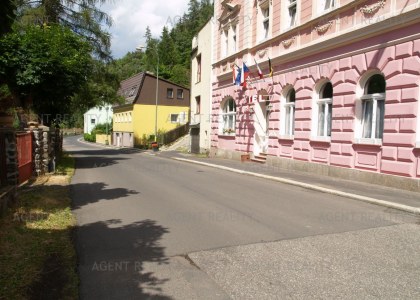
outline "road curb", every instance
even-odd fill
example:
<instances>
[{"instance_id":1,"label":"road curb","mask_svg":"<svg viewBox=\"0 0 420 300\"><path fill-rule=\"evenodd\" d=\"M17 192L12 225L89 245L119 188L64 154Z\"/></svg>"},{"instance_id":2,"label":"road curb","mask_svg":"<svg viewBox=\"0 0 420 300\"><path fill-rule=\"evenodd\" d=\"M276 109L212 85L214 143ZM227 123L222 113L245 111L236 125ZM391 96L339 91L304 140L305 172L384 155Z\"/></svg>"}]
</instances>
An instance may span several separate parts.
<instances>
[{"instance_id":1,"label":"road curb","mask_svg":"<svg viewBox=\"0 0 420 300\"><path fill-rule=\"evenodd\" d=\"M90 142L86 142L83 138L84 137L81 137L77 139L77 141L83 144L91 145L92 146L96 146L101 148L112 149L122 149L122 148L110 145L106 145L95 143Z\"/></svg>"},{"instance_id":2,"label":"road curb","mask_svg":"<svg viewBox=\"0 0 420 300\"><path fill-rule=\"evenodd\" d=\"M418 215L420 215L420 208L392 202L369 197L354 194L310 184L280 177L271 176L258 173L241 170L219 165L213 164L182 158L172 157L172 159L185 162L206 166L224 170L232 172L239 174L252 176L271 180L300 187L321 192L344 197L391 208L396 209Z\"/></svg>"}]
</instances>

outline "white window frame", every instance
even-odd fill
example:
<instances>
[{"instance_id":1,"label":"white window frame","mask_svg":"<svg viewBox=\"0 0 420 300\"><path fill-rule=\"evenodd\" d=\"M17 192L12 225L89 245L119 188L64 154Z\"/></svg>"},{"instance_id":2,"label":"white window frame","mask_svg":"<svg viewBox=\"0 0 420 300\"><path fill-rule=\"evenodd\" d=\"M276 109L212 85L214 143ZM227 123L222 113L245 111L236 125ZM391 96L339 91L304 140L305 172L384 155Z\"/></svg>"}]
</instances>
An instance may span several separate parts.
<instances>
[{"instance_id":1,"label":"white window frame","mask_svg":"<svg viewBox=\"0 0 420 300\"><path fill-rule=\"evenodd\" d=\"M377 122L378 104L379 101L383 101L383 109L385 109L385 93L378 93L374 94L368 94L361 97L362 105L361 128L361 134L360 139L371 140L375 142L381 142L383 137L376 136L377 126L378 126ZM366 122L365 118L365 114L368 102L373 102L372 109L372 114L371 123L372 121L370 132L370 136L364 136L365 122ZM384 118L381 122L384 123ZM384 125L382 123L382 128Z\"/></svg>"},{"instance_id":2,"label":"white window frame","mask_svg":"<svg viewBox=\"0 0 420 300\"><path fill-rule=\"evenodd\" d=\"M236 135L236 108L237 110L236 104L233 98L231 98L224 102L222 109L221 107L219 134L225 135L229 135L233 136ZM233 104L232 110L229 108L231 108L229 104L232 100Z\"/></svg>"},{"instance_id":3,"label":"white window frame","mask_svg":"<svg viewBox=\"0 0 420 300\"><path fill-rule=\"evenodd\" d=\"M181 99L180 100L184 99L184 93L183 89L177 89L177 99ZM181 96L179 96L179 92L181 91Z\"/></svg>"},{"instance_id":4,"label":"white window frame","mask_svg":"<svg viewBox=\"0 0 420 300\"><path fill-rule=\"evenodd\" d=\"M179 123L179 114L177 113L171 113L170 116L170 121L172 124L176 124ZM176 120L174 122L172 118L174 116L175 116L176 116Z\"/></svg>"},{"instance_id":5,"label":"white window frame","mask_svg":"<svg viewBox=\"0 0 420 300\"><path fill-rule=\"evenodd\" d=\"M222 58L224 58L228 56L229 54L229 30L225 28L223 30L222 28L221 41L221 50Z\"/></svg>"},{"instance_id":6,"label":"white window frame","mask_svg":"<svg viewBox=\"0 0 420 300\"><path fill-rule=\"evenodd\" d=\"M169 99L173 99L174 97L174 93L173 88L167 88L167 98ZM169 96L169 92L171 91L171 96Z\"/></svg>"},{"instance_id":7,"label":"white window frame","mask_svg":"<svg viewBox=\"0 0 420 300\"><path fill-rule=\"evenodd\" d=\"M293 28L299 24L299 17L298 0L287 0L285 1L284 2L284 7L283 11L284 11L283 15L284 23L284 29L283 31L289 30L289 29ZM290 16L290 12L293 7L295 10L294 21L292 25L292 19Z\"/></svg>"},{"instance_id":8,"label":"white window frame","mask_svg":"<svg viewBox=\"0 0 420 300\"><path fill-rule=\"evenodd\" d=\"M385 111L385 104L386 92L384 93L366 94L369 82L372 77L376 75L381 75L385 79L384 75L374 69L365 73L360 80L356 90L356 94L358 98L355 109L357 121L355 127L355 143L360 144L382 145L382 138L375 137L377 124L376 118L378 109L378 101L383 101L384 105L384 113ZM365 106L368 101L373 101L372 110L372 125L370 137L364 137L365 113ZM385 121L383 118L383 124Z\"/></svg>"},{"instance_id":9,"label":"white window frame","mask_svg":"<svg viewBox=\"0 0 420 300\"><path fill-rule=\"evenodd\" d=\"M294 133L295 125L294 127L295 119L295 112L296 94L296 90L295 93L295 101L291 103L290 98L291 94L294 89L295 88L289 88L283 97L282 102L282 111L281 115L282 121L283 119L280 133L281 137L293 138L294 137Z\"/></svg>"},{"instance_id":10,"label":"white window frame","mask_svg":"<svg viewBox=\"0 0 420 300\"><path fill-rule=\"evenodd\" d=\"M316 16L322 15L331 11L337 8L338 6L338 0L317 0L319 1L315 1L316 9ZM326 6L329 1L329 7L326 7Z\"/></svg>"},{"instance_id":11,"label":"white window frame","mask_svg":"<svg viewBox=\"0 0 420 300\"><path fill-rule=\"evenodd\" d=\"M320 140L330 141L331 137L332 125L332 108L333 98L321 98L325 88L327 84L331 84L331 81L323 81L319 89L316 94L314 103L313 108L312 136L317 139ZM323 116L323 120L320 119L320 106L324 106ZM322 121L323 135L320 134L320 128L321 130L320 123ZM328 135L328 125L330 130ZM330 113L330 109L331 107L331 116Z\"/></svg>"},{"instance_id":12,"label":"white window frame","mask_svg":"<svg viewBox=\"0 0 420 300\"><path fill-rule=\"evenodd\" d=\"M257 36L259 42L266 40L270 38L272 34L272 13L273 9L272 8L271 1L263 1L259 4L258 9L258 14L257 18L258 22L257 30L258 30ZM265 24L267 24L267 28L265 28ZM267 14L264 13L267 12Z\"/></svg>"},{"instance_id":13,"label":"white window frame","mask_svg":"<svg viewBox=\"0 0 420 300\"><path fill-rule=\"evenodd\" d=\"M237 35L238 29L238 27L236 23L231 25L231 48L232 54L236 53L238 49L237 45L238 45Z\"/></svg>"}]
</instances>

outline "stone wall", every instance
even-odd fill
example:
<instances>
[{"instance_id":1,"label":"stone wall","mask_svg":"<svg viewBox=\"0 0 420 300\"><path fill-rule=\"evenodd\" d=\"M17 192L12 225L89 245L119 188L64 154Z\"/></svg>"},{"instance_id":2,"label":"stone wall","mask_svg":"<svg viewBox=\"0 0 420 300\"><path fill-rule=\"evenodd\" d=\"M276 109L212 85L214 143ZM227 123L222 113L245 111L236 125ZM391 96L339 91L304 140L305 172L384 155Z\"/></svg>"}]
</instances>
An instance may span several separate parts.
<instances>
[{"instance_id":1,"label":"stone wall","mask_svg":"<svg viewBox=\"0 0 420 300\"><path fill-rule=\"evenodd\" d=\"M29 129L28 131L32 132L33 136L33 148L34 170L34 175L38 176L49 172L53 172L55 169L56 160L62 151L62 142L63 136L59 129L51 129L47 127L41 126L43 127Z\"/></svg>"}]
</instances>

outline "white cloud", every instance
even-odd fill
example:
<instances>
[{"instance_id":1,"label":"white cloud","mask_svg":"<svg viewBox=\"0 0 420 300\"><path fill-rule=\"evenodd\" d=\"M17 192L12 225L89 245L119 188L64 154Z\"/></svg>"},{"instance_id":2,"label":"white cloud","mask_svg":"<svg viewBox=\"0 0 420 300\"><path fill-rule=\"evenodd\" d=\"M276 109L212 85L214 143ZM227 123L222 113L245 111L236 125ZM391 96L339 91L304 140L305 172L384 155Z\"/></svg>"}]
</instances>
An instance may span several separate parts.
<instances>
[{"instance_id":1,"label":"white cloud","mask_svg":"<svg viewBox=\"0 0 420 300\"><path fill-rule=\"evenodd\" d=\"M113 18L113 26L107 30L112 34L112 43L111 48L114 58L120 58L130 51L133 52L138 45L144 44L144 38L146 27L149 26L154 37L159 37L164 26L170 27L179 20L182 15L187 11L188 4L189 0L116 0L111 4L105 4L100 8Z\"/></svg>"}]
</instances>

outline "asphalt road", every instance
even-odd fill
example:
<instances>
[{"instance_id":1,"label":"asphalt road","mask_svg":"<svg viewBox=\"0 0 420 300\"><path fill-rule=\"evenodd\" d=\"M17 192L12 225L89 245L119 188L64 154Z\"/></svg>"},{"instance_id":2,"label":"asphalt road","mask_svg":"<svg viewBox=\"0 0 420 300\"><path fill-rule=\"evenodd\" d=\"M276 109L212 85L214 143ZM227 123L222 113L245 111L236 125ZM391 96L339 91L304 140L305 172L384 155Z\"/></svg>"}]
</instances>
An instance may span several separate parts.
<instances>
[{"instance_id":1,"label":"asphalt road","mask_svg":"<svg viewBox=\"0 0 420 300\"><path fill-rule=\"evenodd\" d=\"M269 268L271 258L266 245L276 242L313 238L315 243L331 235L332 242L337 235L348 242L347 233L387 229L391 226L417 226L411 216L385 208L331 195L270 181L176 161L147 152L125 149L121 150L105 149L77 142L76 137L65 138L65 149L76 157L76 172L72 182L73 209L77 218L76 245L79 259L80 289L81 299L209 299L248 298L236 291L241 282L239 272L252 274L267 273L273 270L252 270L263 263ZM267 291L264 285L257 284L254 290L248 292L249 299L256 295L267 298L281 294L282 284L276 285L269 295L255 292L258 286ZM256 253L266 253L246 269L234 263L241 260L236 255L241 252L243 261ZM218 262L224 261L223 267L236 265L236 269L225 270L214 267L208 257L219 257ZM300 292L293 297L293 292L283 287L289 298L300 298ZM230 284L223 284L226 280L220 277L221 272L229 276ZM409 254L413 260L419 258L414 248ZM232 250L214 255L215 251L225 251L225 249L236 249L232 257ZM405 237L411 236L411 232L400 230ZM314 294L304 286L309 296ZM406 243L414 243L409 238ZM419 274L411 272L412 277Z\"/></svg>"}]
</instances>

